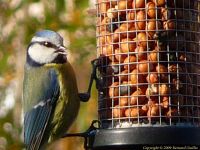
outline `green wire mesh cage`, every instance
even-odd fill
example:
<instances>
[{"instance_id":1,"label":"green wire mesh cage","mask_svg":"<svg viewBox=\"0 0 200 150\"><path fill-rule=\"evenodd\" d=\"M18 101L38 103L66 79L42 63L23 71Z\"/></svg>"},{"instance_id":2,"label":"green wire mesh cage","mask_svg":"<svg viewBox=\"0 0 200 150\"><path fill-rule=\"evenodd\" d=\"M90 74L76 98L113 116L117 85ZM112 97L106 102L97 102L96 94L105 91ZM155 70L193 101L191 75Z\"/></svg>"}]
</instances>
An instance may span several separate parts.
<instances>
[{"instance_id":1,"label":"green wire mesh cage","mask_svg":"<svg viewBox=\"0 0 200 150\"><path fill-rule=\"evenodd\" d=\"M99 72L98 76L101 82L98 91L99 96L98 101L99 106L98 109L99 119L101 122L102 135L106 136L112 145L118 142L111 138L119 136L118 143L125 138L124 143L135 144L149 144L154 144L152 139L157 131L163 132L163 129L174 130L168 132L175 135L178 130L182 128L200 132L200 51L199 47L200 33L200 0L96 0L97 16L96 33L97 43L97 56L99 60ZM137 142L141 140L142 136L134 137L130 143L125 140L129 141L131 132L137 135L136 130L142 132L144 137L147 133L152 135L142 142ZM197 136L193 135L189 141L193 141L193 143L198 143ZM122 133L117 131L125 131L124 136L121 137ZM161 145L164 141L157 138ZM187 131L187 136L191 136ZM187 140L187 138L182 139L182 141ZM181 131L178 135L182 136ZM110 134L111 130L114 134ZM98 145L98 139L96 144Z\"/></svg>"}]
</instances>

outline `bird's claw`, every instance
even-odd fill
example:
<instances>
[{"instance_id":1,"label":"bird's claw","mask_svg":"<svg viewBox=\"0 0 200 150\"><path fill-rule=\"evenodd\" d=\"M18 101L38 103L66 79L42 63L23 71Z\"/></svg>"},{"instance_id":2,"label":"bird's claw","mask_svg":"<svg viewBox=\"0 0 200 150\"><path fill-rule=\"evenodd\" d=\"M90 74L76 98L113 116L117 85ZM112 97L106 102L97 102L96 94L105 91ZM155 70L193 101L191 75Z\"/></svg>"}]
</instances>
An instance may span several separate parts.
<instances>
[{"instance_id":1,"label":"bird's claw","mask_svg":"<svg viewBox=\"0 0 200 150\"><path fill-rule=\"evenodd\" d=\"M82 102L86 102L89 101L90 97L91 93L90 95L91 92L92 84L93 84L93 80L97 81L96 82L96 87L98 87L97 83L98 83L97 73L95 72L97 72L97 68L99 65L99 59L98 58L91 61L92 67L92 71L91 75L88 89L86 93L79 93L79 97Z\"/></svg>"}]
</instances>

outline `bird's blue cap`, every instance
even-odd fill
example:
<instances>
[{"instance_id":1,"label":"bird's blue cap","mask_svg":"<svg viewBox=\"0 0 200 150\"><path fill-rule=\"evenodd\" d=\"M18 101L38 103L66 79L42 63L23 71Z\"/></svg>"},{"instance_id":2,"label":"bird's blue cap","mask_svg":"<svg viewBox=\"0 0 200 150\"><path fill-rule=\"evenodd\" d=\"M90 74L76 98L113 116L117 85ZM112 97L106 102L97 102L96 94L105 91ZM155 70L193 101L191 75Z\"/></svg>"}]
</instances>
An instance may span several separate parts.
<instances>
[{"instance_id":1,"label":"bird's blue cap","mask_svg":"<svg viewBox=\"0 0 200 150\"><path fill-rule=\"evenodd\" d=\"M49 30L44 30L37 32L32 39L31 42L40 41L48 41L58 46L64 45L63 44L63 39L57 32Z\"/></svg>"}]
</instances>

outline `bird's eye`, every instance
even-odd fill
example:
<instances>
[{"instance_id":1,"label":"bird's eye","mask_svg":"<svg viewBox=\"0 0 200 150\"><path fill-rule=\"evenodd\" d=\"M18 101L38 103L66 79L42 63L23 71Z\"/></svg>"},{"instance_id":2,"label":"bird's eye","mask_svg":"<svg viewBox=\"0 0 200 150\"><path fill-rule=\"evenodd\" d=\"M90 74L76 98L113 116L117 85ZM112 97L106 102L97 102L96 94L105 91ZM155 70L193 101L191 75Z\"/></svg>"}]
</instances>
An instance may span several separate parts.
<instances>
[{"instance_id":1,"label":"bird's eye","mask_svg":"<svg viewBox=\"0 0 200 150\"><path fill-rule=\"evenodd\" d=\"M43 42L44 46L48 47L52 47L52 44L49 42L44 42L44 44Z\"/></svg>"}]
</instances>

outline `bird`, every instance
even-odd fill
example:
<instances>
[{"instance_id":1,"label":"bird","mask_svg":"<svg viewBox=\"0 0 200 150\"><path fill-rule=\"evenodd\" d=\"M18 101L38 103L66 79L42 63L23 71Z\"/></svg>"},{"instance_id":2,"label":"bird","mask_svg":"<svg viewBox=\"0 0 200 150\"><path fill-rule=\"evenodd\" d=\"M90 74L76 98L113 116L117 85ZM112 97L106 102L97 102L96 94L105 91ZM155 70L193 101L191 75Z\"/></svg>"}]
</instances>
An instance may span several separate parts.
<instances>
[{"instance_id":1,"label":"bird","mask_svg":"<svg viewBox=\"0 0 200 150\"><path fill-rule=\"evenodd\" d=\"M70 63L67 58L67 53L68 49L64 47L63 43L63 39L60 34L54 31L50 30L43 30L35 33L31 40L26 52L26 61L24 67L23 94L23 103L24 125L24 143L27 150L39 150L44 149L45 145L47 145L60 138L69 128L77 116L79 111L80 103L80 98L78 92L77 83L74 71Z\"/></svg>"}]
</instances>

